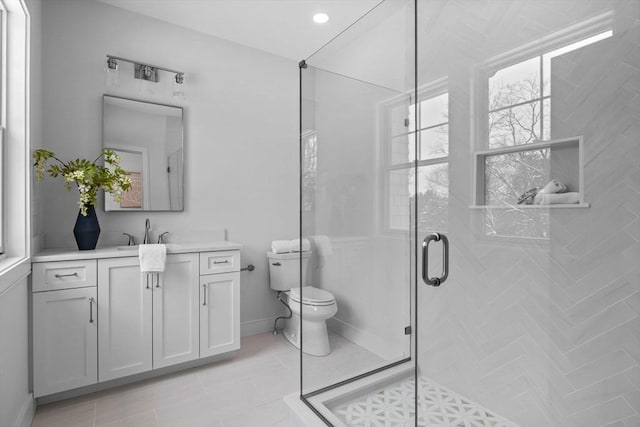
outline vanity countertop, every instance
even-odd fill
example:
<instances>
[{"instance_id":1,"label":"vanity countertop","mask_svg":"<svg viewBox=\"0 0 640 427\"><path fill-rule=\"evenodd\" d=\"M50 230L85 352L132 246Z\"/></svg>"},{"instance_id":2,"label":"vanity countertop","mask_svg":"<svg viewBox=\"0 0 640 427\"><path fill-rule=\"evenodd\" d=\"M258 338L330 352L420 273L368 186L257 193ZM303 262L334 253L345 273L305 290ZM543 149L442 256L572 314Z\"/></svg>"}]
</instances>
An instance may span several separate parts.
<instances>
[{"instance_id":1,"label":"vanity countertop","mask_svg":"<svg viewBox=\"0 0 640 427\"><path fill-rule=\"evenodd\" d=\"M90 259L109 258L134 257L138 257L138 247L116 246L81 251L67 248L46 249L38 253L31 258L32 262L67 261ZM237 243L226 241L213 241L215 242L197 243L166 243L168 254L236 250L241 249L242 245Z\"/></svg>"}]
</instances>

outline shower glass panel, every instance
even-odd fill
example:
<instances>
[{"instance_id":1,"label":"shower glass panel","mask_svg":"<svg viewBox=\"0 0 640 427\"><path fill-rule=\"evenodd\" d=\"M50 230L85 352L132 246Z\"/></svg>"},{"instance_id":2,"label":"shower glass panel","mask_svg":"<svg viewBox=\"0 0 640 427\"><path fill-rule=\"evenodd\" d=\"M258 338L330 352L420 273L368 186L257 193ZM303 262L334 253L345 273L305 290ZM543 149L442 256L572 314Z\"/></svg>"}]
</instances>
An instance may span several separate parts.
<instances>
[{"instance_id":1,"label":"shower glass panel","mask_svg":"<svg viewBox=\"0 0 640 427\"><path fill-rule=\"evenodd\" d=\"M417 285L417 426L640 426L640 244L640 143L640 3L636 0L510 0L418 0L417 63L419 89L445 81L448 95L448 180L431 178L418 193L419 218L429 211L430 219L419 224L418 244L430 233L444 231L450 242L449 278L440 287ZM567 187L563 193L534 197L518 205L518 198L527 190L544 187L555 178ZM439 188L448 188L448 202L434 207L432 200ZM419 146L425 146L425 133L419 135Z\"/></svg>"},{"instance_id":2,"label":"shower glass panel","mask_svg":"<svg viewBox=\"0 0 640 427\"><path fill-rule=\"evenodd\" d=\"M414 176L415 140L414 118L411 114L413 79L413 2L391 0L383 3L306 61L301 70L301 236L312 241L312 253L306 274L301 283L330 292L335 298L338 312L327 320L330 353L320 356L317 343L321 334L312 320L327 307L315 308L298 303L304 319L301 325L302 347L302 395L310 396L367 373L409 361L411 357L411 305L413 241L411 231L410 180ZM301 290L303 298L312 292L304 286ZM429 150L437 150L437 140Z\"/></svg>"},{"instance_id":3,"label":"shower glass panel","mask_svg":"<svg viewBox=\"0 0 640 427\"><path fill-rule=\"evenodd\" d=\"M339 312L328 322L332 353L325 358L302 354L302 397L331 426L488 426L627 427L640 425L640 147L640 4L638 0L416 0L403 2L385 1L312 57L302 71L302 237L329 236L332 255L317 257L303 282L330 290L335 295Z\"/></svg>"}]
</instances>

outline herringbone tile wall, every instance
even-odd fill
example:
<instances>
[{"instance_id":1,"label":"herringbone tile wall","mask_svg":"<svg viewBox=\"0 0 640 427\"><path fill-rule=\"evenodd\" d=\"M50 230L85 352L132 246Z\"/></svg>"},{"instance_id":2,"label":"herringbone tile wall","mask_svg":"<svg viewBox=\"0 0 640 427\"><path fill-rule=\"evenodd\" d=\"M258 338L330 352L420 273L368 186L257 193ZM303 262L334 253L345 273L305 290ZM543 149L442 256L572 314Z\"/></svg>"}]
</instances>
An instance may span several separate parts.
<instances>
[{"instance_id":1,"label":"herringbone tile wall","mask_svg":"<svg viewBox=\"0 0 640 427\"><path fill-rule=\"evenodd\" d=\"M437 68L448 67L450 98L450 173L449 236L452 243L450 280L439 289L421 287L419 297L419 357L422 374L524 426L617 426L640 426L640 26L637 1L479 1L476 8L469 2L456 0L438 11L437 24L431 30L432 38L456 15L458 31L447 30L454 40L430 48ZM614 37L554 59L552 66L552 94L551 125L552 139L580 135L584 136L584 194L590 208L537 210L535 215L549 215L548 239L524 241L485 237L483 227L485 211L471 211L471 177L470 116L469 67L455 66L460 57L481 57L484 47L518 42L532 39L550 30L557 30L563 14L568 21L609 7L615 11ZM536 11L532 20L521 19L521 13ZM466 11L455 14L455 7L466 7Z\"/></svg>"}]
</instances>

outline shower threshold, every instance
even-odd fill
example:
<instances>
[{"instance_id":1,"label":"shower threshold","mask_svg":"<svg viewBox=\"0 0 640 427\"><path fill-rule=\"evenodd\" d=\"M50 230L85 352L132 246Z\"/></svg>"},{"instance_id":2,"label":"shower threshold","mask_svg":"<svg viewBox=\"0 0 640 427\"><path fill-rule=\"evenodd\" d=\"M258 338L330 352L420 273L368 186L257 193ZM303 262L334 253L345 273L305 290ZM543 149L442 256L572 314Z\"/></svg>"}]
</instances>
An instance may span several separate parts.
<instances>
[{"instance_id":1,"label":"shower threshold","mask_svg":"<svg viewBox=\"0 0 640 427\"><path fill-rule=\"evenodd\" d=\"M515 423L448 389L425 377L418 378L418 403L419 407L417 425L415 419L416 415L414 398L416 389L413 369L405 366L399 366L363 379L306 399L325 420L335 427L351 426L384 427L390 426L451 427L519 427ZM311 414L303 417L308 420L316 415ZM292 397L286 402L291 406ZM310 423L306 425L320 425Z\"/></svg>"}]
</instances>

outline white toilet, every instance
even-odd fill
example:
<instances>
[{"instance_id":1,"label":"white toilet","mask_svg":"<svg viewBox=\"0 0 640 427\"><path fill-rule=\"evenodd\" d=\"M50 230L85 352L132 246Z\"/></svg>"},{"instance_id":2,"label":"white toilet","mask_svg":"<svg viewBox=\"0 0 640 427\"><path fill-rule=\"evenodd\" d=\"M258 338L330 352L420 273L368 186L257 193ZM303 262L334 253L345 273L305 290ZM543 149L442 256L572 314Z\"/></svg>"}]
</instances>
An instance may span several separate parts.
<instances>
[{"instance_id":1,"label":"white toilet","mask_svg":"<svg viewBox=\"0 0 640 427\"><path fill-rule=\"evenodd\" d=\"M337 312L337 305L334 297L330 292L310 286L299 287L300 281L300 257L302 257L302 276L304 281L311 252L301 252L276 254L268 252L270 279L270 287L275 290L287 293L288 304L293 313L292 318L287 320L284 331L285 336L295 347L300 348L300 315L302 303L303 352L315 356L324 356L330 354L330 349L326 324L326 320L334 316Z\"/></svg>"}]
</instances>

